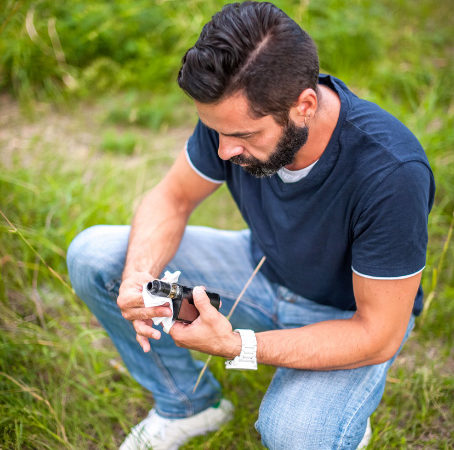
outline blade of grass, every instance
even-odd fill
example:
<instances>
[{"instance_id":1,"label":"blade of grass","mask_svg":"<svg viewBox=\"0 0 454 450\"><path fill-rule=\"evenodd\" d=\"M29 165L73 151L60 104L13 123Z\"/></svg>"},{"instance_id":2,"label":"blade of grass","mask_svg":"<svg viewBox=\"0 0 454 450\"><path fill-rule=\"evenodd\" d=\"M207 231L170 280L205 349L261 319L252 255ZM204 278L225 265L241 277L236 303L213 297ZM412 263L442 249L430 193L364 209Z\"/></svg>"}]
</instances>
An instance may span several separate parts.
<instances>
[{"instance_id":1,"label":"blade of grass","mask_svg":"<svg viewBox=\"0 0 454 450\"><path fill-rule=\"evenodd\" d=\"M245 284L242 290L238 296L229 313L226 317L229 321L239 302L252 281L266 260L266 256L263 256L257 265L250 277ZM209 355L197 379L192 392L195 392L201 379L207 368L211 360L212 356L213 355Z\"/></svg>"},{"instance_id":2,"label":"blade of grass","mask_svg":"<svg viewBox=\"0 0 454 450\"><path fill-rule=\"evenodd\" d=\"M443 268L444 261L451 241L454 224L454 212L453 210L451 222L449 228L443 247L438 264L433 273L432 290L428 295L425 302L423 311L421 319L421 323L424 323L428 313L431 304L435 297L436 297L439 285L439 279L441 272Z\"/></svg>"},{"instance_id":3,"label":"blade of grass","mask_svg":"<svg viewBox=\"0 0 454 450\"><path fill-rule=\"evenodd\" d=\"M57 426L61 433L61 437L56 435L54 436L59 438L59 441L63 437L63 442L69 446L69 442L68 442L64 426L60 422L56 413L49 401L38 394L33 389L17 380L12 377L4 372L0 372L0 376L2 376L6 378L13 383L19 387L22 391L27 393L37 400L42 402L46 405L53 416L54 416Z\"/></svg>"},{"instance_id":4,"label":"blade of grass","mask_svg":"<svg viewBox=\"0 0 454 450\"><path fill-rule=\"evenodd\" d=\"M7 217L0 208L0 213L11 228L11 232L16 233L40 260L44 264L54 277L55 277L68 289L73 293L75 292L70 285L62 278L60 274L47 264L47 263L39 253L30 243L20 231L15 226Z\"/></svg>"}]
</instances>

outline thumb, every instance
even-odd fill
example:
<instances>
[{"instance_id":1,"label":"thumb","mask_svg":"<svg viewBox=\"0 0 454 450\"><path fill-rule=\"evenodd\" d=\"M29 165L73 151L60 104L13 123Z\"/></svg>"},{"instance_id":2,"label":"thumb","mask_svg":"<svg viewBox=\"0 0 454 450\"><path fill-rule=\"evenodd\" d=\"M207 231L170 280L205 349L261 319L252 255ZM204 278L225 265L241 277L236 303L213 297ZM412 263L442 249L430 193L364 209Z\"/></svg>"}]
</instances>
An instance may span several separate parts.
<instances>
[{"instance_id":1,"label":"thumb","mask_svg":"<svg viewBox=\"0 0 454 450\"><path fill-rule=\"evenodd\" d=\"M213 315L213 312L217 310L211 305L210 300L205 291L205 288L201 286L196 286L193 290L193 294L194 304L199 312L201 316L209 317Z\"/></svg>"}]
</instances>

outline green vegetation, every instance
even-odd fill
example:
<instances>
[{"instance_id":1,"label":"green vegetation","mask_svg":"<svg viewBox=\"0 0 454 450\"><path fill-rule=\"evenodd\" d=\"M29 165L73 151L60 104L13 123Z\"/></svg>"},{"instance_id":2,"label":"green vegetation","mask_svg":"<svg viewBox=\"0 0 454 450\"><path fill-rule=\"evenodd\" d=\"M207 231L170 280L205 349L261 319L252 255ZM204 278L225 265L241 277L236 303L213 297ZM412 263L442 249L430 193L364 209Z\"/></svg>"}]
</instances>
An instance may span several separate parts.
<instances>
[{"instance_id":1,"label":"green vegetation","mask_svg":"<svg viewBox=\"0 0 454 450\"><path fill-rule=\"evenodd\" d=\"M189 102L177 88L175 80L183 52L194 42L202 26L223 3L215 0L149 1L72 0L64 3L47 0L5 0L0 16L0 209L10 221L0 218L0 448L117 448L128 429L145 415L153 399L125 371L112 345L82 302L70 291L64 255L73 237L84 228L99 223L129 223L140 195L158 182L189 135L195 116ZM454 363L452 355L454 328L454 248L448 236L454 208L454 105L451 94L454 89L452 14L448 0L378 0L330 0L301 2L285 0L275 2L312 34L320 49L322 69L342 78L357 94L376 102L407 124L423 143L435 173L438 194L430 219L430 241L423 281L428 305L407 345L392 368L383 400L372 420L374 435L370 448L454 448ZM222 360L214 357L211 367L225 387L225 395L237 405L234 421L216 433L192 440L185 448L260 448L260 440L253 427L260 401L274 370L263 366L257 374L225 373ZM195 212L190 223L238 229L244 225L224 186Z\"/></svg>"}]
</instances>

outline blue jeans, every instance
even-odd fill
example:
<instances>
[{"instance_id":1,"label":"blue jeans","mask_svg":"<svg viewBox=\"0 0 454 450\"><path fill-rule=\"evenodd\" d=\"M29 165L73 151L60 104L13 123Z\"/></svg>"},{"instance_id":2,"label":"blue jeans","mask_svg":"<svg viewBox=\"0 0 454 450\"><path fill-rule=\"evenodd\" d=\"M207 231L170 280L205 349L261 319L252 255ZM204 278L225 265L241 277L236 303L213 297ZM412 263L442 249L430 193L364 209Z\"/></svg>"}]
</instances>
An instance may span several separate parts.
<instances>
[{"instance_id":1,"label":"blue jeans","mask_svg":"<svg viewBox=\"0 0 454 450\"><path fill-rule=\"evenodd\" d=\"M177 347L170 336L163 333L159 341L150 340L151 352L144 353L135 338L135 332L130 322L123 318L116 303L128 242L130 226L94 226L80 233L70 245L67 258L70 277L76 293L89 307L109 334L133 377L153 394L159 415L172 418L186 417L197 413L216 403L221 397L220 385L208 370L196 392L191 392L203 364L194 360L188 350ZM263 444L269 448L290 449L355 449L362 439L368 418L377 407L384 391L386 375L394 358L382 364L347 370L313 371L278 368L261 404L256 427L261 435ZM250 231L221 231L203 227L188 226L177 253L167 268L172 271L181 270L180 282L189 286L204 285L208 291L218 292L222 299L222 312L226 315L254 268L250 253ZM247 291L231 319L234 328L245 328L257 331L299 327L329 319L346 319L352 316L352 312L318 304L293 293L283 286L272 283L259 272ZM414 319L412 315L404 341L413 327Z\"/></svg>"}]
</instances>

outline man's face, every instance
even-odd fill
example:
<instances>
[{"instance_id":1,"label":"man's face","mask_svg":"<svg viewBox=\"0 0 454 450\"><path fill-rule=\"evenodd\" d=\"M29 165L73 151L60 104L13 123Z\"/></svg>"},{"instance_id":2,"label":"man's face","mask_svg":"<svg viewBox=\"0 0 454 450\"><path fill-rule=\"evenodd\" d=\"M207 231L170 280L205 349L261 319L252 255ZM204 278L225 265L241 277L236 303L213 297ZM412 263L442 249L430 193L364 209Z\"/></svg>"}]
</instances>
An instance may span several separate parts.
<instances>
[{"instance_id":1,"label":"man's face","mask_svg":"<svg viewBox=\"0 0 454 450\"><path fill-rule=\"evenodd\" d=\"M195 102L201 121L206 125L219 133L219 143L218 154L220 158L242 166L249 173L258 177L271 176L281 168L292 164L297 153L306 142L308 135L308 127L298 127L291 119L285 127L278 125L271 115L255 119L250 116L246 98L240 94L236 94L216 104L206 104Z\"/></svg>"},{"instance_id":2,"label":"man's face","mask_svg":"<svg viewBox=\"0 0 454 450\"><path fill-rule=\"evenodd\" d=\"M297 153L306 142L308 137L308 130L307 126L301 127L296 126L289 118L289 123L283 128L282 135L279 140L273 151L269 156L267 160L262 161L252 155L248 157L241 154L230 158L231 162L242 166L247 172L256 177L264 177L273 175L281 168L293 163Z\"/></svg>"}]
</instances>

